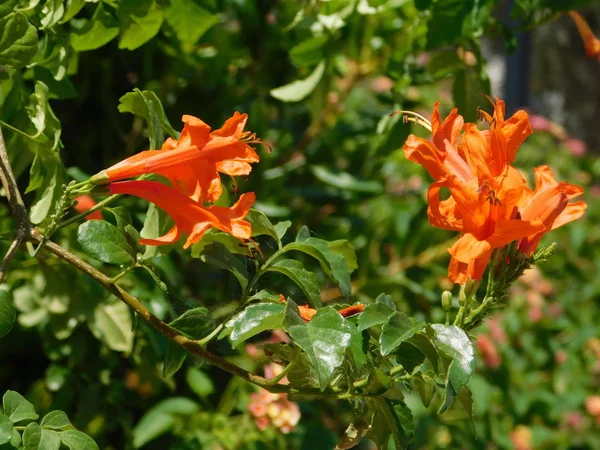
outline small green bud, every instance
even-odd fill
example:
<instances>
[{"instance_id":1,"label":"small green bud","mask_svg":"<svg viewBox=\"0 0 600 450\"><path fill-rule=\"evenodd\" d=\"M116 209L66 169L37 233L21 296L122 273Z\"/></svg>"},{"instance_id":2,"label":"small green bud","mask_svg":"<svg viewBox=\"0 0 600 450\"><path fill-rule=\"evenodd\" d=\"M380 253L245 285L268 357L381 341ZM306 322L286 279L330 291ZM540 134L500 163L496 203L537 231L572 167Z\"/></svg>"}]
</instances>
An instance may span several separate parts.
<instances>
[{"instance_id":1,"label":"small green bud","mask_svg":"<svg viewBox=\"0 0 600 450\"><path fill-rule=\"evenodd\" d=\"M89 181L92 184L99 185L106 184L110 183L110 178L107 173L105 169L90 178Z\"/></svg>"},{"instance_id":2,"label":"small green bud","mask_svg":"<svg viewBox=\"0 0 600 450\"><path fill-rule=\"evenodd\" d=\"M442 306L445 311L450 311L452 308L453 297L451 292L447 290L444 290L442 294Z\"/></svg>"}]
</instances>

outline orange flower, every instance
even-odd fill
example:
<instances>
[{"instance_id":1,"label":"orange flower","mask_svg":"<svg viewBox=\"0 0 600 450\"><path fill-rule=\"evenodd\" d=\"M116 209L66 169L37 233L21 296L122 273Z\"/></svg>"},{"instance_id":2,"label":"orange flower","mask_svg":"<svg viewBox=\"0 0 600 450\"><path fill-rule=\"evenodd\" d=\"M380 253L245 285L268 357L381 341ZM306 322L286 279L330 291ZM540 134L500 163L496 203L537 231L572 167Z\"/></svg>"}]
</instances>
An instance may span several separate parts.
<instances>
[{"instance_id":1,"label":"orange flower","mask_svg":"<svg viewBox=\"0 0 600 450\"><path fill-rule=\"evenodd\" d=\"M531 132L527 112L521 110L507 120L504 119L505 110L503 101L497 99L493 116L483 114L490 122L490 131L482 132L472 123L463 124L463 120L455 108L442 124L438 112L439 103L435 104L431 122L432 142L410 135L404 147L407 158L424 166L435 180L428 190L429 207L428 212L430 223L437 227L462 232L459 240L448 250L452 257L449 269L449 277L453 282L462 283L468 278L480 279L494 249L502 247L512 242L545 230L543 222L537 218L527 221L516 217L517 207L523 205L526 199L526 188L524 179L510 164L515 158L518 147ZM447 200L440 200L441 188L448 188L451 195ZM460 136L461 127L465 132Z\"/></svg>"},{"instance_id":2,"label":"orange flower","mask_svg":"<svg viewBox=\"0 0 600 450\"><path fill-rule=\"evenodd\" d=\"M89 195L80 195L74 198L76 202L73 207L78 213L83 213L87 211L93 207L97 204L95 200ZM104 218L101 211L98 210L91 213L85 217L85 220L103 220Z\"/></svg>"},{"instance_id":3,"label":"orange flower","mask_svg":"<svg viewBox=\"0 0 600 450\"><path fill-rule=\"evenodd\" d=\"M363 304L357 304L342 309L337 312L344 317L349 317L356 314L360 313L364 311L365 305ZM298 305L299 314L303 321L306 322L310 321L317 312L315 309L308 306ZM280 294L279 301L285 303L286 301L284 294Z\"/></svg>"},{"instance_id":4,"label":"orange flower","mask_svg":"<svg viewBox=\"0 0 600 450\"><path fill-rule=\"evenodd\" d=\"M583 194L583 188L563 182L557 182L548 166L541 166L534 169L536 184L535 192L530 193L528 203L520 211L521 220L526 220L540 219L544 224L546 230L524 237L519 244L519 250L528 255L535 251L543 235L547 232L579 218L583 215L587 207L586 203L582 201L567 203L572 199Z\"/></svg>"},{"instance_id":5,"label":"orange flower","mask_svg":"<svg viewBox=\"0 0 600 450\"><path fill-rule=\"evenodd\" d=\"M255 200L255 193L247 193L242 195L236 204L230 208L214 206L207 208L182 193L161 183L152 181L125 181L116 183L112 183L106 187L113 194L128 194L146 199L165 211L174 220L175 225L166 235L151 239L142 239L140 243L146 245L161 245L175 243L184 232L189 236L183 248L187 248L192 244L199 241L204 233L212 227L228 233L240 239L249 239L251 235L251 224L243 220L248 213Z\"/></svg>"},{"instance_id":6,"label":"orange flower","mask_svg":"<svg viewBox=\"0 0 600 450\"><path fill-rule=\"evenodd\" d=\"M219 172L232 176L247 175L251 172L251 164L259 161L258 154L247 144L260 142L253 133L243 131L248 115L236 112L221 128L212 132L209 126L198 118L188 115L183 115L184 128L178 140L167 139L160 150L150 150L141 152L116 164L93 177L92 181L99 183L113 182L149 173L159 174L169 179L173 187L183 192L194 200L216 201L221 194L222 189Z\"/></svg>"},{"instance_id":7,"label":"orange flower","mask_svg":"<svg viewBox=\"0 0 600 450\"><path fill-rule=\"evenodd\" d=\"M586 20L578 13L574 11L569 11L568 15L569 14L575 22L584 44L586 55L591 58L594 58L600 60L600 40L596 38L589 26Z\"/></svg>"}]
</instances>

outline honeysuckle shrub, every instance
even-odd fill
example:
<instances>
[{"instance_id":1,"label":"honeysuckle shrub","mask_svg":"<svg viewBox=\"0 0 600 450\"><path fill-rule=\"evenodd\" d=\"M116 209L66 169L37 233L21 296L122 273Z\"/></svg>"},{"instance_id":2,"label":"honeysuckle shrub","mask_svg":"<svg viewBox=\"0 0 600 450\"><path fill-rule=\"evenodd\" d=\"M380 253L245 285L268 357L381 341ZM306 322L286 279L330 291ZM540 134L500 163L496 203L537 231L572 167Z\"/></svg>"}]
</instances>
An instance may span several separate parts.
<instances>
[{"instance_id":1,"label":"honeysuckle shrub","mask_svg":"<svg viewBox=\"0 0 600 450\"><path fill-rule=\"evenodd\" d=\"M359 0L307 2L9 0L0 5L0 144L3 201L0 207L3 257L0 294L0 387L5 390L0 417L0 448L50 449L137 448L418 448L598 448L600 334L597 323L597 212L599 167L593 153L549 119L504 109L502 100L487 101L490 85L480 39L502 37L508 49L514 46L514 33L541 25L575 9L572 37L582 44L574 58L597 57L598 42L584 18L588 1L515 1L510 25L497 18L495 2ZM578 218L541 239L545 232Z\"/></svg>"}]
</instances>

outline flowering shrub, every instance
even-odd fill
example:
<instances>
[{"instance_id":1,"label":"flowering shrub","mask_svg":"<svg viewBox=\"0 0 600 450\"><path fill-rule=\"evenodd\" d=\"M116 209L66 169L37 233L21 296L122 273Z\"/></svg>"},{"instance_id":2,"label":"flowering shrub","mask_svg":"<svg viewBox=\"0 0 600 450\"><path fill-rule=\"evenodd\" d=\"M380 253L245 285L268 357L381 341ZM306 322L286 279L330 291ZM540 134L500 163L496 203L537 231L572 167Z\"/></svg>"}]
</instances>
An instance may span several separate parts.
<instances>
[{"instance_id":1,"label":"flowering shrub","mask_svg":"<svg viewBox=\"0 0 600 450\"><path fill-rule=\"evenodd\" d=\"M512 114L503 100L492 97L479 37L501 27L491 14L493 3L364 1L295 3L182 1L7 1L0 8L0 172L5 202L0 206L4 255L0 268L0 352L6 362L0 380L6 388L0 412L0 448L52 449L137 448L350 448L372 444L378 448L566 448L598 447L600 344L594 312L597 231L588 225L595 220L599 169L590 150L558 124L520 109ZM583 16L564 5L515 1L513 14L530 29L568 12L584 43L577 58L597 58L597 40ZM183 115L180 132L169 120Z\"/></svg>"}]
</instances>

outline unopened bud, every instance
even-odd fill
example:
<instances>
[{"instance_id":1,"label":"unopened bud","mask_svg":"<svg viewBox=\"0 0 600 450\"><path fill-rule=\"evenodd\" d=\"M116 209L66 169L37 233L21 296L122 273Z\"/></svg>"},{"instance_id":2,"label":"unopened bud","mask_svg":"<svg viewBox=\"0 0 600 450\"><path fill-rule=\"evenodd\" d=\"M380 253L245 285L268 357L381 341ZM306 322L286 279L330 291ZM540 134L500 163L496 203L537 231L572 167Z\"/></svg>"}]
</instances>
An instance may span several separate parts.
<instances>
[{"instance_id":1,"label":"unopened bud","mask_svg":"<svg viewBox=\"0 0 600 450\"><path fill-rule=\"evenodd\" d=\"M445 311L450 311L452 308L453 297L451 292L447 290L444 290L441 297L442 299L442 306Z\"/></svg>"},{"instance_id":2,"label":"unopened bud","mask_svg":"<svg viewBox=\"0 0 600 450\"><path fill-rule=\"evenodd\" d=\"M98 185L107 184L111 182L110 178L105 170L103 170L90 178L89 181L92 184Z\"/></svg>"}]
</instances>

